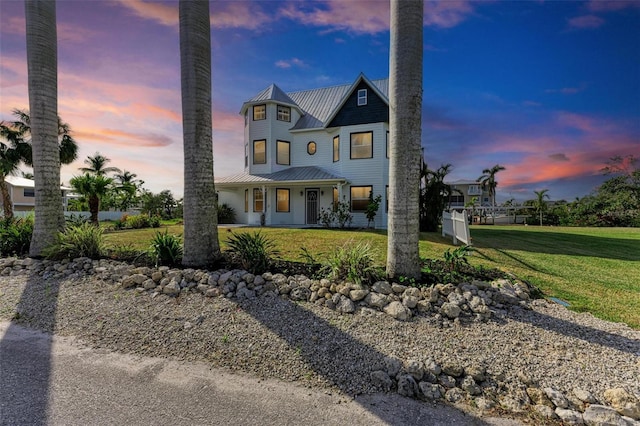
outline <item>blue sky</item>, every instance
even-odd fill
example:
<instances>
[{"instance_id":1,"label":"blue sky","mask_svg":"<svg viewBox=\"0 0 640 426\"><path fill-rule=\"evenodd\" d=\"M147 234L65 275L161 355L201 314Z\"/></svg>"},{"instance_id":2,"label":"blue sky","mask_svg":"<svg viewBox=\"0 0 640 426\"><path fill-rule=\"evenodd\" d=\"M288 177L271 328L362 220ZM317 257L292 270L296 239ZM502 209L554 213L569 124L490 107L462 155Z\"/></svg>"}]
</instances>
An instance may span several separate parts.
<instances>
[{"instance_id":1,"label":"blue sky","mask_svg":"<svg viewBox=\"0 0 640 426\"><path fill-rule=\"evenodd\" d=\"M425 2L423 144L428 165L453 164L450 179L476 179L484 169L499 163L508 169L498 174L498 200L533 198L533 190L548 189L552 199L573 199L587 194L604 179L599 171L613 155L640 154L640 1L474 1ZM73 177L85 157L98 151L113 160L111 164L138 174L155 193L165 188L182 195L182 147L177 2L125 1L58 1L59 115L72 126L81 148L79 161L62 169L63 180ZM388 1L227 1L211 2L213 70L213 111L215 174L220 176L241 172L243 165L243 122L238 113L243 102L274 82L286 92L354 82L361 71L371 79L388 77L389 9ZM11 109L28 107L23 2L10 0L0 3L0 119L10 119Z\"/></svg>"}]
</instances>

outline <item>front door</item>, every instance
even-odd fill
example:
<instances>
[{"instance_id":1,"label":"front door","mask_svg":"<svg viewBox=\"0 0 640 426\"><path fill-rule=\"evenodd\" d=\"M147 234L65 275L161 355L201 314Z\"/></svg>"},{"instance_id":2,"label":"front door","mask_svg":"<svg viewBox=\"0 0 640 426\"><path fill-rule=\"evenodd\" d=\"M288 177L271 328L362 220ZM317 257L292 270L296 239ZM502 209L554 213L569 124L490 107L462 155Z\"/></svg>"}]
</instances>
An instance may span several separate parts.
<instances>
[{"instance_id":1,"label":"front door","mask_svg":"<svg viewBox=\"0 0 640 426\"><path fill-rule=\"evenodd\" d=\"M319 196L319 190L315 189L307 189L306 192L306 224L317 224L319 211L318 212Z\"/></svg>"}]
</instances>

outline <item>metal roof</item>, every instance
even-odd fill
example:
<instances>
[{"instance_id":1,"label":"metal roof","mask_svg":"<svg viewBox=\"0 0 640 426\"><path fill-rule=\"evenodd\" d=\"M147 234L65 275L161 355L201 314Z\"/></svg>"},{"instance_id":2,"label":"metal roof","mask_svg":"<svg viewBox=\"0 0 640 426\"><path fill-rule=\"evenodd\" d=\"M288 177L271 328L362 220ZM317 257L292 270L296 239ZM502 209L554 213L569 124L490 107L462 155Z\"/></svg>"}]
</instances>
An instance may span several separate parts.
<instances>
[{"instance_id":1,"label":"metal roof","mask_svg":"<svg viewBox=\"0 0 640 426\"><path fill-rule=\"evenodd\" d=\"M9 183L14 187L35 188L35 182L33 179L29 179L22 177L9 175L5 177L5 182ZM72 190L72 188L62 185L59 187L63 190Z\"/></svg>"},{"instance_id":2,"label":"metal roof","mask_svg":"<svg viewBox=\"0 0 640 426\"><path fill-rule=\"evenodd\" d=\"M308 166L306 167L293 167L269 174L249 174L245 173L228 176L215 179L215 184L222 186L233 186L252 183L265 184L300 183L314 181L341 182L347 181L346 179L332 174L316 166Z\"/></svg>"},{"instance_id":3,"label":"metal roof","mask_svg":"<svg viewBox=\"0 0 640 426\"><path fill-rule=\"evenodd\" d=\"M375 90L388 102L389 79L369 80L361 73L354 83L300 91L285 93L274 83L243 104L241 114L245 111L248 105L271 100L296 106L304 113L291 130L317 129L325 127L329 118L336 114L336 109L340 107L353 88L362 80L373 85Z\"/></svg>"},{"instance_id":4,"label":"metal roof","mask_svg":"<svg viewBox=\"0 0 640 426\"><path fill-rule=\"evenodd\" d=\"M296 103L281 89L277 85L273 84L268 87L249 100L248 103L253 103L265 101L269 100L296 105Z\"/></svg>"}]
</instances>

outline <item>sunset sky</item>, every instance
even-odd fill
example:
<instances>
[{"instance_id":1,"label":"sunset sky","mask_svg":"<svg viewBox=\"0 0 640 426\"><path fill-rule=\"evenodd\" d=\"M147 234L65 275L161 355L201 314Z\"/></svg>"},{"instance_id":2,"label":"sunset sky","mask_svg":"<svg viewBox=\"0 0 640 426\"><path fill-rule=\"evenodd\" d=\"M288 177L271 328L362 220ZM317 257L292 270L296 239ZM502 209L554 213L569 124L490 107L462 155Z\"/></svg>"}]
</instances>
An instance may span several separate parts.
<instances>
[{"instance_id":1,"label":"sunset sky","mask_svg":"<svg viewBox=\"0 0 640 426\"><path fill-rule=\"evenodd\" d=\"M600 170L613 155L640 154L640 1L457 1L425 2L424 43L423 145L428 165L436 169L442 162L454 165L449 180L478 178L482 170L498 163L507 168L498 174L498 201L533 199L533 190L548 189L551 199L572 199L586 195L603 180ZM178 15L177 1L57 1L59 114L71 126L80 148L78 161L61 169L64 182L77 174L84 158L98 152L112 159L112 165L138 174L152 192L169 189L181 197L183 182ZM243 170L243 118L238 114L243 102L274 82L286 92L354 82L361 71L371 79L388 77L389 31L389 6L386 0L270 1L226 1L211 1L214 152L216 177L233 174ZM23 1L0 1L0 120L10 120L13 108L28 108L24 7Z\"/></svg>"}]
</instances>

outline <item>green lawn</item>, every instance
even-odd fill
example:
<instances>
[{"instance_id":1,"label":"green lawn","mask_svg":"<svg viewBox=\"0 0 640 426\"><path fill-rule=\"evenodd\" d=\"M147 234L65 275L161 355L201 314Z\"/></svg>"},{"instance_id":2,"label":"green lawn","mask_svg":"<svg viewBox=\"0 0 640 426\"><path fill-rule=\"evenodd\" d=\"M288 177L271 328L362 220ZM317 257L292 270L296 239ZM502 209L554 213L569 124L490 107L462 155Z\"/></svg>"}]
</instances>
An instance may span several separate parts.
<instances>
[{"instance_id":1,"label":"green lawn","mask_svg":"<svg viewBox=\"0 0 640 426\"><path fill-rule=\"evenodd\" d=\"M588 311L601 318L625 323L640 330L640 228L586 228L495 226L472 226L471 233L477 253L470 259L471 264L497 268L511 272L537 286L548 296L558 297L570 303L572 309L579 311ZM382 266L386 256L386 235L385 231L263 228L262 232L274 240L283 259L300 261L303 246L319 260L327 252L349 240L368 241L378 251L377 259ZM147 249L156 229L115 231L105 235L109 244L128 244L139 249ZM422 257L441 258L444 251L452 247L451 240L434 233L421 233L420 252ZM226 246L225 242L232 228L220 226L220 240L223 250ZM172 225L159 228L175 234L182 234L182 225ZM233 232L253 232L257 228L233 228Z\"/></svg>"}]
</instances>

